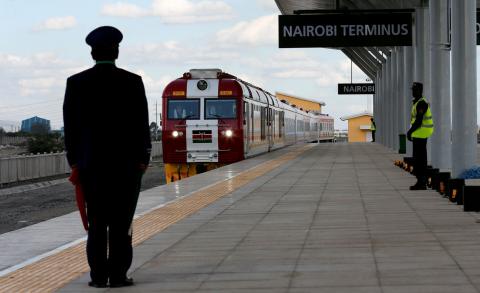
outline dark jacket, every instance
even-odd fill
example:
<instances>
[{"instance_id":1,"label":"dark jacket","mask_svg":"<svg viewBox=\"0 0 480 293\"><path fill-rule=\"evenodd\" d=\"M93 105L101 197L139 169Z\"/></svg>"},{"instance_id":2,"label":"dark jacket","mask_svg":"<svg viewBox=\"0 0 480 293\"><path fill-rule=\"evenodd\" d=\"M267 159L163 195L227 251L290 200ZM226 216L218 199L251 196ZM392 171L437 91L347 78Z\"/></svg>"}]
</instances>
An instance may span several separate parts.
<instances>
[{"instance_id":1,"label":"dark jacket","mask_svg":"<svg viewBox=\"0 0 480 293\"><path fill-rule=\"evenodd\" d=\"M151 145L148 121L148 109L144 86L141 77L119 68L112 64L98 64L93 67L68 78L63 108L64 120L65 143L69 165L77 164L80 169L92 169L103 168L107 170L111 168L138 168L139 164L148 164L150 156Z\"/></svg>"}]
</instances>

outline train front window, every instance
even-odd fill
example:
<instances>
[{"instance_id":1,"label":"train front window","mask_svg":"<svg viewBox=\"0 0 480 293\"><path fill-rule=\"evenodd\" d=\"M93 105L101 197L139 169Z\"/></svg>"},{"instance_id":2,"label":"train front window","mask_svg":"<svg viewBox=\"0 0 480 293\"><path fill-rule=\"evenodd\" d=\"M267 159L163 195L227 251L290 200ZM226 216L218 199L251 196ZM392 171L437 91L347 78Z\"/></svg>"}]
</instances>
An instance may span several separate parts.
<instances>
[{"instance_id":1,"label":"train front window","mask_svg":"<svg viewBox=\"0 0 480 293\"><path fill-rule=\"evenodd\" d=\"M235 119L237 115L237 111L236 100L227 99L205 99L205 119Z\"/></svg>"},{"instance_id":2,"label":"train front window","mask_svg":"<svg viewBox=\"0 0 480 293\"><path fill-rule=\"evenodd\" d=\"M190 99L184 100L170 99L169 98L167 108L168 106L167 119L173 120L196 119L200 119L200 109L199 111L200 99Z\"/></svg>"}]
</instances>

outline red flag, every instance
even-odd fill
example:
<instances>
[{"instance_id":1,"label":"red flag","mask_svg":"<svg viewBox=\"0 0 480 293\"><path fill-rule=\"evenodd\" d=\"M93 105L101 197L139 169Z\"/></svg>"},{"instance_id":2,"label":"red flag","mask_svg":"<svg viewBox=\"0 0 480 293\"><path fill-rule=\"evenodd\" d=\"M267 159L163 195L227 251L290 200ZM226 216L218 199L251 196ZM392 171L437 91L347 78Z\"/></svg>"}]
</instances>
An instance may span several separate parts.
<instances>
[{"instance_id":1,"label":"red flag","mask_svg":"<svg viewBox=\"0 0 480 293\"><path fill-rule=\"evenodd\" d=\"M73 167L69 179L75 187L76 198L77 206L78 207L84 229L87 231L88 229L88 225L86 209L85 200L79 177L78 169L75 167Z\"/></svg>"}]
</instances>

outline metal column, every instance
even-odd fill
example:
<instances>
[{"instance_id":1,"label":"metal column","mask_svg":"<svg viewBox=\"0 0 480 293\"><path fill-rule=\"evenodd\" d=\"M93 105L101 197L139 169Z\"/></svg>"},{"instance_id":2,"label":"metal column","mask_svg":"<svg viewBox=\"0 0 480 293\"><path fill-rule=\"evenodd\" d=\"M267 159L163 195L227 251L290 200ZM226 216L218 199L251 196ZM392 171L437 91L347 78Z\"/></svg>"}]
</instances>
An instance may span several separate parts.
<instances>
[{"instance_id":1,"label":"metal column","mask_svg":"<svg viewBox=\"0 0 480 293\"><path fill-rule=\"evenodd\" d=\"M448 0L437 0L430 2L430 36L431 40L430 55L430 74L431 94L429 98L432 113L434 120L435 129L431 139L431 163L435 168L444 169L451 169L451 123L450 90L450 52L446 46L448 42Z\"/></svg>"},{"instance_id":2,"label":"metal column","mask_svg":"<svg viewBox=\"0 0 480 293\"><path fill-rule=\"evenodd\" d=\"M394 151L397 151L399 147L398 136L398 117L399 115L397 107L398 98L397 97L398 90L397 81L397 57L398 53L396 49L394 49L391 55L391 95L391 114L392 112L391 121L392 125L391 140L392 140L391 147Z\"/></svg>"},{"instance_id":3,"label":"metal column","mask_svg":"<svg viewBox=\"0 0 480 293\"><path fill-rule=\"evenodd\" d=\"M397 105L397 111L398 115L397 122L398 127L397 138L399 134L406 134L406 128L407 126L405 122L406 120L405 109L404 98L405 100L404 87L404 47L398 47L397 56Z\"/></svg>"},{"instance_id":4,"label":"metal column","mask_svg":"<svg viewBox=\"0 0 480 293\"><path fill-rule=\"evenodd\" d=\"M387 146L387 142L386 131L388 127L387 128L386 115L386 106L385 108L386 102L386 85L387 77L386 73L387 61L383 64L381 71L382 69L382 90L381 105L380 109L382 113L381 117L382 117L380 124L377 124L377 126L381 127L381 141L382 145Z\"/></svg>"},{"instance_id":5,"label":"metal column","mask_svg":"<svg viewBox=\"0 0 480 293\"><path fill-rule=\"evenodd\" d=\"M413 47L404 47L404 86L403 84L404 92L404 99L403 101L405 106L404 113L406 120L406 127L408 131L410 124L410 115L412 104L412 93L411 88L414 78L414 62ZM413 152L412 149L412 144L407 141L406 148L406 156L411 157Z\"/></svg>"},{"instance_id":6,"label":"metal column","mask_svg":"<svg viewBox=\"0 0 480 293\"><path fill-rule=\"evenodd\" d=\"M388 117L391 117L390 108L391 101L390 100L391 75L391 58L389 57L386 62L385 79L385 112L386 116L385 123L386 127L385 128L385 132L386 146L390 148L391 146L390 134L391 132L391 119L388 119Z\"/></svg>"},{"instance_id":7,"label":"metal column","mask_svg":"<svg viewBox=\"0 0 480 293\"><path fill-rule=\"evenodd\" d=\"M477 143L476 139L477 129L477 112L476 57L476 0L464 0L462 1L452 1L452 96L452 177L457 178L464 171L476 165L476 153Z\"/></svg>"},{"instance_id":8,"label":"metal column","mask_svg":"<svg viewBox=\"0 0 480 293\"><path fill-rule=\"evenodd\" d=\"M425 97L426 88L425 53L425 33L424 28L425 20L425 7L416 7L415 10L415 29L414 52L414 62L415 72L413 81L423 83L424 87L424 95ZM428 152L428 156L430 156L430 152ZM411 147L413 150L413 145Z\"/></svg>"},{"instance_id":9,"label":"metal column","mask_svg":"<svg viewBox=\"0 0 480 293\"><path fill-rule=\"evenodd\" d=\"M424 83L424 91L425 89L425 61L424 63L425 55L424 45L425 41L424 22L425 16L424 18L425 13L424 12L426 9L422 7L415 8L415 27L414 58L414 62L415 70L414 81Z\"/></svg>"}]
</instances>

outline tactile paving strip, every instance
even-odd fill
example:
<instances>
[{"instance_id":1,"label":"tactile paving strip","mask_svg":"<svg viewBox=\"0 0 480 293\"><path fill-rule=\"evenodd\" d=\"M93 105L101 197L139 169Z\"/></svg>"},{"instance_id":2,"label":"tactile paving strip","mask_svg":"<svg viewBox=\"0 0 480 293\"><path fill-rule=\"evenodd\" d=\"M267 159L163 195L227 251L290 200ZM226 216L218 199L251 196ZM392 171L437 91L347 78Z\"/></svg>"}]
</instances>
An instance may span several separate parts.
<instances>
[{"instance_id":1,"label":"tactile paving strip","mask_svg":"<svg viewBox=\"0 0 480 293\"><path fill-rule=\"evenodd\" d=\"M135 220L133 229L134 233L133 245L136 246L175 223L188 216L248 183L296 157L314 145L306 145L279 157L268 161L248 170L244 171L233 177L193 193L187 196L141 216ZM54 292L85 273L89 271L85 253L85 242L78 244L26 266L0 278L0 292Z\"/></svg>"}]
</instances>

